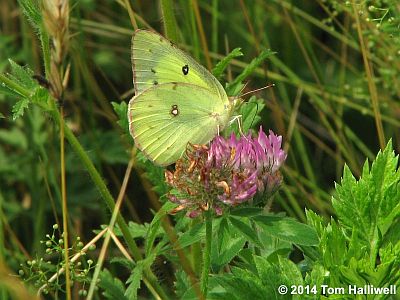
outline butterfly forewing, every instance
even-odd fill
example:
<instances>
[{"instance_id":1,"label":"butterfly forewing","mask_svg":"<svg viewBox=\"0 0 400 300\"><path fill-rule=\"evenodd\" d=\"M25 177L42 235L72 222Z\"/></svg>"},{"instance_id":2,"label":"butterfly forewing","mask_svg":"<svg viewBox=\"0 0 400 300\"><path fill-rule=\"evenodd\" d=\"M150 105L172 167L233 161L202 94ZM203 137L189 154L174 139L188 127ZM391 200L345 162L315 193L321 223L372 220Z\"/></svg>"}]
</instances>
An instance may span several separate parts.
<instances>
[{"instance_id":1,"label":"butterfly forewing","mask_svg":"<svg viewBox=\"0 0 400 300\"><path fill-rule=\"evenodd\" d=\"M153 86L160 84L173 82L186 83L190 83L210 90L214 95L215 101L227 102L227 97L223 88L216 78L210 74L207 70L186 53L175 46L169 41L160 35L147 30L137 30L132 39L132 58L135 92L136 95Z\"/></svg>"}]
</instances>

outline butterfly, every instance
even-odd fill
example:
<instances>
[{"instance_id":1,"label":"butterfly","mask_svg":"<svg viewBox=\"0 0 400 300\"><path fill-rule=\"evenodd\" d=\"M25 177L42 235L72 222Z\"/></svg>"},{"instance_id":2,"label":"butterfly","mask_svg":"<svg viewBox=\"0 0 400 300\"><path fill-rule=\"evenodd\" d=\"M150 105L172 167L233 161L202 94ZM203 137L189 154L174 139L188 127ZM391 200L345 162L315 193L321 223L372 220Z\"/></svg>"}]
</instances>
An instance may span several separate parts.
<instances>
[{"instance_id":1,"label":"butterfly","mask_svg":"<svg viewBox=\"0 0 400 300\"><path fill-rule=\"evenodd\" d=\"M186 53L178 48L171 42L157 33L145 30L136 30L132 39L132 64L135 95L129 102L128 111L129 129L137 147L154 163L161 166L167 166L177 161L184 153L188 143L195 144L206 144L211 140L229 123L234 107L234 101L229 98L219 81L207 70Z\"/></svg>"}]
</instances>

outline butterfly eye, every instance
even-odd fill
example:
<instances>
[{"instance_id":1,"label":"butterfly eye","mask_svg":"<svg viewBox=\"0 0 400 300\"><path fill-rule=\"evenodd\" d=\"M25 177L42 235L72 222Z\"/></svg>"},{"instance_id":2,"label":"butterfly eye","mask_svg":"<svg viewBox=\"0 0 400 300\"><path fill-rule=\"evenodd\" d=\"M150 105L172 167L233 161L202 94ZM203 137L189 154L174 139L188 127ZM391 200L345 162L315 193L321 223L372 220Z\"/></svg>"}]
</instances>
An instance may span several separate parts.
<instances>
[{"instance_id":1,"label":"butterfly eye","mask_svg":"<svg viewBox=\"0 0 400 300\"><path fill-rule=\"evenodd\" d=\"M182 68L182 72L185 76L186 75L189 73L189 66L188 65L184 65Z\"/></svg>"}]
</instances>

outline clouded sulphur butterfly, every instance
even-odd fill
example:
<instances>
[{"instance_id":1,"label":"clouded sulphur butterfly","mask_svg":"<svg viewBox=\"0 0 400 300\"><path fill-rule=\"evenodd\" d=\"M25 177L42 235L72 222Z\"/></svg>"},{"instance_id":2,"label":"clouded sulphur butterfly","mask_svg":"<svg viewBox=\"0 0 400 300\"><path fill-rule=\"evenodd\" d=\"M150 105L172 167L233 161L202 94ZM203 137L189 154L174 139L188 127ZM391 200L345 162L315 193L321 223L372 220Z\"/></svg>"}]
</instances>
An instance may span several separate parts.
<instances>
[{"instance_id":1,"label":"clouded sulphur butterfly","mask_svg":"<svg viewBox=\"0 0 400 300\"><path fill-rule=\"evenodd\" d=\"M142 30L137 30L132 39L132 58L135 95L129 102L128 110L129 128L137 147L151 160L157 165L165 166L173 163L181 157L185 150L188 143L197 144L204 144L208 142L222 130L229 121L233 110L233 103L228 97L224 89L215 77L191 57L160 35L150 31Z\"/></svg>"}]
</instances>

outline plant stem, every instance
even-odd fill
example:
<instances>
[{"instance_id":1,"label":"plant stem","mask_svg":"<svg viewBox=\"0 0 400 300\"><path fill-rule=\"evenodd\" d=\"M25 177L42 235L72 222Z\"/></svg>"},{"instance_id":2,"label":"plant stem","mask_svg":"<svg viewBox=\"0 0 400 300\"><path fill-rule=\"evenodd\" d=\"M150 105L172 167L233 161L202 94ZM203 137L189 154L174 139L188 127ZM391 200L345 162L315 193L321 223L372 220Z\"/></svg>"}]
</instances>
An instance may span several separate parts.
<instances>
[{"instance_id":1,"label":"plant stem","mask_svg":"<svg viewBox=\"0 0 400 300\"><path fill-rule=\"evenodd\" d=\"M194 11L195 16L202 46L208 70L212 70L212 65L205 34L204 29L202 22L199 8L197 0L191 0L192 8Z\"/></svg>"},{"instance_id":2,"label":"plant stem","mask_svg":"<svg viewBox=\"0 0 400 300\"><path fill-rule=\"evenodd\" d=\"M172 41L177 42L177 25L173 9L173 1L169 0L161 0L161 8L163 17L164 25L165 35L168 39Z\"/></svg>"},{"instance_id":3,"label":"plant stem","mask_svg":"<svg viewBox=\"0 0 400 300\"><path fill-rule=\"evenodd\" d=\"M63 226L64 252L65 268L66 290L67 299L70 300L71 298L71 291L70 268L69 256L68 229L68 212L66 190L66 186L65 163L65 156L64 145L65 147L64 138L64 126L62 126L64 122L63 115L63 108L61 105L60 112L60 152L61 160L60 158L61 172L61 182L62 204Z\"/></svg>"},{"instance_id":4,"label":"plant stem","mask_svg":"<svg viewBox=\"0 0 400 300\"><path fill-rule=\"evenodd\" d=\"M209 273L210 269L211 257L212 233L212 220L211 211L206 211L204 215L205 215L206 232L205 241L205 246L203 258L203 267L201 277L201 290L205 298L207 298L208 282Z\"/></svg>"},{"instance_id":5,"label":"plant stem","mask_svg":"<svg viewBox=\"0 0 400 300\"><path fill-rule=\"evenodd\" d=\"M356 22L359 39L360 47L363 59L365 70L367 76L369 92L370 92L371 102L374 114L376 127L380 145L381 149L384 149L386 144L385 139L381 116L379 106L378 94L377 89L375 83L372 63L369 59L370 55L368 47L366 47L362 31L358 10L354 1L352 3Z\"/></svg>"},{"instance_id":6,"label":"plant stem","mask_svg":"<svg viewBox=\"0 0 400 300\"><path fill-rule=\"evenodd\" d=\"M109 243L111 239L111 232L113 232L117 217L125 194L127 186L128 186L128 182L132 169L134 163L135 151L132 151L131 156L124 178L117 200L115 207L110 220L103 244L101 249L96 267L91 282L87 297L86 299L89 300L93 299L95 288L97 285L97 280L100 274L105 258Z\"/></svg>"}]
</instances>

